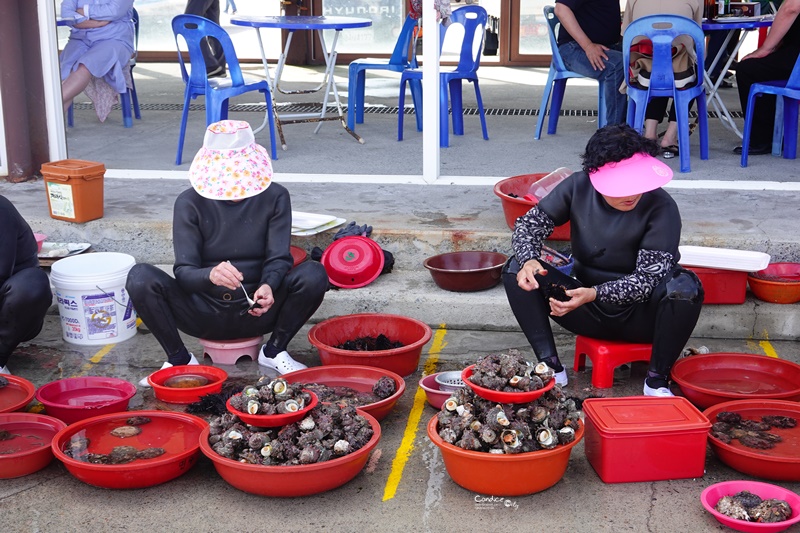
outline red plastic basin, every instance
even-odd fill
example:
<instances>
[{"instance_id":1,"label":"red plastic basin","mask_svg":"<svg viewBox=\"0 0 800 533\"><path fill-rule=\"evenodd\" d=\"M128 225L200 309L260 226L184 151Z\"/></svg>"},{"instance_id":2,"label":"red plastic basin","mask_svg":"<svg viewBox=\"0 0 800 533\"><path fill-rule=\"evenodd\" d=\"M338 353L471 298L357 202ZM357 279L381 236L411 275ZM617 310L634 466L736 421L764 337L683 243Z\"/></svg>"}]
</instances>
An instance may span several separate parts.
<instances>
[{"instance_id":1,"label":"red plastic basin","mask_svg":"<svg viewBox=\"0 0 800 533\"><path fill-rule=\"evenodd\" d=\"M309 330L308 337L310 343L316 347L323 365L353 365L368 366L387 369L404 377L411 375L417 370L423 346L429 341L432 335L432 329L421 321L397 315L374 313L341 316L328 319L315 325ZM363 337L376 337L381 333L393 341L398 341L404 345L400 348L378 351L357 351L340 349L335 347L348 341Z\"/></svg>"},{"instance_id":2,"label":"red plastic basin","mask_svg":"<svg viewBox=\"0 0 800 533\"><path fill-rule=\"evenodd\" d=\"M480 251L459 251L435 255L424 260L423 265L430 273L436 285L443 289L458 292L467 292L478 291L492 288L500 282L502 268L508 257L504 254L498 252Z\"/></svg>"},{"instance_id":3,"label":"red plastic basin","mask_svg":"<svg viewBox=\"0 0 800 533\"><path fill-rule=\"evenodd\" d=\"M500 198L506 221L509 228L514 229L516 219L526 214L538 201L533 201L522 198L530 192L532 184L544 177L548 174L546 173L519 175L502 180L495 184L494 193ZM548 239L555 240L570 240L570 224L568 223L556 227ZM510 197L509 193L514 194L519 197Z\"/></svg>"},{"instance_id":4,"label":"red plastic basin","mask_svg":"<svg viewBox=\"0 0 800 533\"><path fill-rule=\"evenodd\" d=\"M443 441L437 433L438 414L432 417L427 426L427 432L430 439L441 451L446 470L454 482L467 490L482 494L498 496L522 496L542 491L556 484L565 474L569 461L571 450L583 438L584 432L583 424L577 431L575 440L568 444L559 446L551 450L541 450L533 452L516 454L495 454L466 450Z\"/></svg>"},{"instance_id":5,"label":"red plastic basin","mask_svg":"<svg viewBox=\"0 0 800 533\"><path fill-rule=\"evenodd\" d=\"M467 387L471 388L476 395L480 397L494 402L515 404L518 403L528 403L534 401L555 386L555 379L551 378L541 389L531 391L509 392L498 391L480 386L472 382L469 378L474 374L474 364L467 367L462 371L461 378Z\"/></svg>"},{"instance_id":6,"label":"red plastic basin","mask_svg":"<svg viewBox=\"0 0 800 533\"><path fill-rule=\"evenodd\" d=\"M332 387L348 387L361 392L371 392L374 385L382 376L387 376L393 380L397 391L389 397L374 403L358 407L363 411L369 414L379 421L383 420L392 410L406 389L405 381L397 374L385 369L377 369L363 366L347 365L329 365L327 366L313 367L289 373L281 377L290 383L314 383L323 384Z\"/></svg>"},{"instance_id":7,"label":"red plastic basin","mask_svg":"<svg viewBox=\"0 0 800 533\"><path fill-rule=\"evenodd\" d=\"M309 404L295 412L271 415L254 415L240 411L231 405L231 399L226 400L227 411L237 416L240 420L246 424L257 427L281 427L301 420L307 416L310 412L318 403L318 398L313 392L305 391L311 396L311 400Z\"/></svg>"},{"instance_id":8,"label":"red plastic basin","mask_svg":"<svg viewBox=\"0 0 800 533\"><path fill-rule=\"evenodd\" d=\"M307 259L307 252L303 249L297 246L292 245L290 248L290 252L292 256L293 260L293 266L296 266L303 262Z\"/></svg>"},{"instance_id":9,"label":"red plastic basin","mask_svg":"<svg viewBox=\"0 0 800 533\"><path fill-rule=\"evenodd\" d=\"M60 419L68 424L96 416L127 410L129 401L136 393L136 386L124 380L116 378L96 376L86 376L84 377L66 378L45 384L36 391L36 397L45 407L47 414Z\"/></svg>"},{"instance_id":10,"label":"red plastic basin","mask_svg":"<svg viewBox=\"0 0 800 533\"><path fill-rule=\"evenodd\" d=\"M769 432L779 434L783 438L773 449L757 450L743 446L735 439L728 443L724 443L709 435L709 442L713 451L722 462L740 472L759 478L782 481L800 481L800 426L793 428L771 428ZM767 415L786 416L800 419L800 404L790 401L753 399L755 400L740 400L716 404L703 412L712 423L716 421L717 414L723 411L739 413L743 418L760 420L761 416Z\"/></svg>"},{"instance_id":11,"label":"red plastic basin","mask_svg":"<svg viewBox=\"0 0 800 533\"><path fill-rule=\"evenodd\" d=\"M419 382L419 387L425 391L427 400L430 405L436 409L441 409L444 403L453 393L440 390L440 386L436 381L436 377L441 373L435 373L424 377Z\"/></svg>"},{"instance_id":12,"label":"red plastic basin","mask_svg":"<svg viewBox=\"0 0 800 533\"><path fill-rule=\"evenodd\" d=\"M15 436L10 439L0 441L0 479L16 478L30 474L45 468L53 459L51 444L53 437L62 429L66 427L65 423L53 417L38 414L9 412L0 414L0 431L6 431Z\"/></svg>"},{"instance_id":13,"label":"red plastic basin","mask_svg":"<svg viewBox=\"0 0 800 533\"><path fill-rule=\"evenodd\" d=\"M800 400L800 365L789 361L755 354L733 353L712 353L679 359L672 368L671 377L680 387L686 398L702 410L718 403L742 399L763 399Z\"/></svg>"},{"instance_id":14,"label":"red plastic basin","mask_svg":"<svg viewBox=\"0 0 800 533\"><path fill-rule=\"evenodd\" d=\"M748 275L747 280L751 291L758 299L773 303L788 304L800 302L800 263L783 262L785 263L770 263L767 268Z\"/></svg>"},{"instance_id":15,"label":"red plastic basin","mask_svg":"<svg viewBox=\"0 0 800 533\"><path fill-rule=\"evenodd\" d=\"M20 410L26 407L34 397L35 387L31 382L21 377L10 375L2 375L9 382L7 386L0 388L0 413L12 412Z\"/></svg>"},{"instance_id":16,"label":"red plastic basin","mask_svg":"<svg viewBox=\"0 0 800 533\"><path fill-rule=\"evenodd\" d=\"M368 420L374 432L372 437L365 446L350 454L328 461L313 464L284 466L269 466L244 463L223 457L216 453L208 443L209 429L204 429L200 435L200 449L213 463L219 475L232 486L242 491L257 495L275 497L294 497L311 495L331 490L343 485L352 479L363 469L371 452L379 442L381 433L380 423L369 414L359 410L360 414Z\"/></svg>"},{"instance_id":17,"label":"red plastic basin","mask_svg":"<svg viewBox=\"0 0 800 533\"><path fill-rule=\"evenodd\" d=\"M204 429L207 433L208 424L201 418L184 413L161 411L132 411L99 416L77 422L60 431L53 439L52 446L54 455L63 462L68 471L79 480L91 485L112 489L134 489L158 485L184 474L195 464L200 454L199 445L200 434ZM114 447L123 445L143 449L153 447L164 448L165 454L152 459L138 459L125 464L94 464L77 460L62 452L73 437L86 437L90 442L88 449L91 453L108 454ZM109 431L126 424L127 419L133 416L146 416L152 421L141 426L142 432L135 436L122 439L111 435Z\"/></svg>"},{"instance_id":18,"label":"red plastic basin","mask_svg":"<svg viewBox=\"0 0 800 533\"><path fill-rule=\"evenodd\" d=\"M149 375L148 380L153 389L156 398L166 403L187 404L199 401L202 396L220 392L223 384L227 379L228 375L225 371L217 367L202 365L180 365L159 370ZM168 379L180 375L195 375L204 377L208 380L208 384L199 387L179 388L170 387L163 385Z\"/></svg>"}]
</instances>

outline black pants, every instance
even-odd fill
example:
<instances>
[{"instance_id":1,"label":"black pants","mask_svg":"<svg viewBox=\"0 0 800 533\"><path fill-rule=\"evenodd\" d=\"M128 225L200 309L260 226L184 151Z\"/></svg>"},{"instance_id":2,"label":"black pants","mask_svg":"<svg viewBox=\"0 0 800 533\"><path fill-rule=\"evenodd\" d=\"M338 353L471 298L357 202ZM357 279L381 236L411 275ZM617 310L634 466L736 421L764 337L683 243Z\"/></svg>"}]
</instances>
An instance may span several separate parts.
<instances>
[{"instance_id":1,"label":"black pants","mask_svg":"<svg viewBox=\"0 0 800 533\"><path fill-rule=\"evenodd\" d=\"M47 274L39 268L26 268L11 276L0 287L0 367L6 365L12 353L19 343L30 340L37 336L42 328L45 315L52 302L52 295Z\"/></svg>"},{"instance_id":2,"label":"black pants","mask_svg":"<svg viewBox=\"0 0 800 533\"><path fill-rule=\"evenodd\" d=\"M220 7L219 0L187 0L187 4L185 10L185 14L196 15L207 19L219 25ZM206 38L205 41L207 45L202 48L203 55L205 62L207 71L212 72L220 67L225 68L225 58L220 42L213 38Z\"/></svg>"},{"instance_id":3,"label":"black pants","mask_svg":"<svg viewBox=\"0 0 800 533\"><path fill-rule=\"evenodd\" d=\"M659 124L663 120L667 107L672 100L672 98L666 97L653 97L648 103L645 114L645 119L650 119L657 120ZM669 122L676 122L676 115L674 102L669 106L668 119ZM689 109L690 111L694 103L694 99L689 105Z\"/></svg>"},{"instance_id":4,"label":"black pants","mask_svg":"<svg viewBox=\"0 0 800 533\"><path fill-rule=\"evenodd\" d=\"M761 58L753 58L740 62L736 71L736 77L742 111L746 111L747 101L751 86L755 83L778 80L788 80L800 52L800 46L791 45L780 47L768 56ZM775 95L764 95L756 98L750 140L751 145L760 145L771 144L774 124L775 105Z\"/></svg>"},{"instance_id":5,"label":"black pants","mask_svg":"<svg viewBox=\"0 0 800 533\"><path fill-rule=\"evenodd\" d=\"M157 267L146 264L137 264L129 271L126 286L137 313L169 356L177 354L184 346L178 330L195 337L212 340L227 340L258 336L272 331L270 342L280 350L285 350L289 342L314 313L322 302L328 286L328 279L324 268L319 262L307 261L290 270L280 287L273 290L275 302L268 312L259 317L240 313L248 307L241 290L230 301L212 300L197 294L188 294L181 289L175 279Z\"/></svg>"},{"instance_id":6,"label":"black pants","mask_svg":"<svg viewBox=\"0 0 800 533\"><path fill-rule=\"evenodd\" d=\"M608 304L596 301L582 306L561 317L551 316L549 305L540 290L526 291L518 287L516 275L520 267L513 256L503 269L503 281L508 299L515 316L539 360L558 355L549 319L553 320L566 329L576 334L598 339L615 340L637 343L652 343L653 347L650 365L650 370L666 376L681 353L695 326L701 310L704 294L701 282L693 272L677 267L656 287L648 301L623 306ZM562 285L570 289L582 286L580 282L543 263L548 272L546 276L535 276L539 284L552 283Z\"/></svg>"}]
</instances>

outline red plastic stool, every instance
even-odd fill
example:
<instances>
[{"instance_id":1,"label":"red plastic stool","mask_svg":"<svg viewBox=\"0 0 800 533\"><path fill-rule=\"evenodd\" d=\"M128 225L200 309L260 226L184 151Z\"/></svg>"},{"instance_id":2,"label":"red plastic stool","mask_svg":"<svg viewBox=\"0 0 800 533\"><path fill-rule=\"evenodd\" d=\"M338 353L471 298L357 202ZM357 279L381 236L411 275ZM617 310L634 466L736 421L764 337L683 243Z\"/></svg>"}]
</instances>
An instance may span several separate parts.
<instances>
[{"instance_id":1,"label":"red plastic stool","mask_svg":"<svg viewBox=\"0 0 800 533\"><path fill-rule=\"evenodd\" d=\"M585 359L588 354L593 366L592 377L592 385L597 388L611 388L613 384L614 369L620 365L637 361L649 362L652 350L652 344L641 344L590 338L578 335L576 339L574 366L575 371L582 370L585 366Z\"/></svg>"},{"instance_id":2,"label":"red plastic stool","mask_svg":"<svg viewBox=\"0 0 800 533\"><path fill-rule=\"evenodd\" d=\"M219 364L235 364L240 357L247 355L253 360L257 359L263 339L263 335L258 337L237 339L222 341L215 341L204 339L199 339L205 354L209 355L213 362Z\"/></svg>"}]
</instances>

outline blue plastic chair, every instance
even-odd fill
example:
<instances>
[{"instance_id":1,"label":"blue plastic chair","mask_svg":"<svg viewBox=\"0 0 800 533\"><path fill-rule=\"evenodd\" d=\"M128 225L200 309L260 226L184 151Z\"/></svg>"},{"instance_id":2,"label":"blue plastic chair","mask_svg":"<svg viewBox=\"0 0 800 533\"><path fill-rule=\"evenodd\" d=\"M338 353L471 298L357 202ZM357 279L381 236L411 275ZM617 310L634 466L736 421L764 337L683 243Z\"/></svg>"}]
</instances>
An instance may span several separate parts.
<instances>
[{"instance_id":1,"label":"blue plastic chair","mask_svg":"<svg viewBox=\"0 0 800 533\"><path fill-rule=\"evenodd\" d=\"M136 119L141 119L140 108L133 75L133 69L136 65L136 59L138 55L139 21L139 16L136 9L132 7L132 21L134 24L134 53L129 62L131 84L131 88L120 94L120 105L122 113L124 127L128 128L132 127L133 123L131 115L131 107L133 107L133 112ZM67 122L69 127L74 127L74 120L73 103L68 107L67 116Z\"/></svg>"},{"instance_id":2,"label":"blue plastic chair","mask_svg":"<svg viewBox=\"0 0 800 533\"><path fill-rule=\"evenodd\" d=\"M485 8L475 5L468 5L452 11L448 26L440 25L440 51L448 30L455 25L463 25L464 35L460 49L458 65L451 71L440 71L440 147L449 147L448 92L449 88L452 110L453 132L457 135L463 135L463 116L462 85L463 79L472 82L474 86L484 140L488 140L488 135L483 105L478 82L477 71L479 67L488 16ZM422 70L418 68L410 68L403 71L401 77L398 122L398 140L403 140L403 126L406 83L422 82ZM421 123L422 105L420 88L418 101L413 99L417 117L417 129L421 131ZM412 90L412 98L416 91Z\"/></svg>"},{"instance_id":3,"label":"blue plastic chair","mask_svg":"<svg viewBox=\"0 0 800 533\"><path fill-rule=\"evenodd\" d=\"M765 94L774 94L777 98L773 137L773 154L781 153L780 145L782 141L782 156L786 159L796 159L798 132L798 102L800 98L800 58L798 58L788 80L784 80L755 83L751 86L748 98L742 144L741 166L746 167L748 163L748 154L756 98Z\"/></svg>"},{"instance_id":4,"label":"blue plastic chair","mask_svg":"<svg viewBox=\"0 0 800 533\"><path fill-rule=\"evenodd\" d=\"M252 91L264 93L269 122L272 159L278 159L276 146L275 123L270 86L266 80L243 76L233 44L227 32L214 22L195 15L177 15L172 22L182 76L186 86L176 161L177 166L181 164L186 127L191 100L202 94L206 100L206 125L228 118L228 103L230 98ZM222 47L228 66L228 78L208 78L201 49L207 36L216 39ZM182 36L186 43L192 71L187 72L177 36Z\"/></svg>"},{"instance_id":5,"label":"blue plastic chair","mask_svg":"<svg viewBox=\"0 0 800 533\"><path fill-rule=\"evenodd\" d=\"M672 97L674 102L678 131L678 142L680 157L680 172L687 172L691 171L689 143L689 107L693 99L697 102L698 123L701 159L708 160L708 127L705 91L703 84L705 38L701 27L691 19L677 15L661 14L640 18L630 23L623 36L623 64L630 65L630 49L634 38L641 35L653 42L653 61L649 88L643 88L633 83L626 75L628 102L627 123L641 133L644 124L646 107L651 97ZM675 86L672 58L672 42L679 35L688 35L693 39L696 58L697 81L695 85L678 90Z\"/></svg>"},{"instance_id":6,"label":"blue plastic chair","mask_svg":"<svg viewBox=\"0 0 800 533\"><path fill-rule=\"evenodd\" d=\"M409 15L406 19L392 53L390 59L359 58L349 64L347 119L348 127L354 131L356 123L361 124L364 120L365 88L366 70L382 70L396 72L401 72L408 68L415 68L417 64L414 52L411 48L415 30L419 22ZM417 86L412 86L412 92L417 90Z\"/></svg>"},{"instance_id":7,"label":"blue plastic chair","mask_svg":"<svg viewBox=\"0 0 800 533\"><path fill-rule=\"evenodd\" d=\"M551 63L547 81L545 85L534 137L535 141L540 139L545 117L547 113L549 101L549 110L548 135L556 134L557 125L567 81L572 78L587 78L583 75L567 69L559 52L556 35L560 22L555 14L553 6L545 6L543 10L548 28L548 32L552 55ZM598 80L599 85L598 106L598 128L606 125L604 82Z\"/></svg>"}]
</instances>

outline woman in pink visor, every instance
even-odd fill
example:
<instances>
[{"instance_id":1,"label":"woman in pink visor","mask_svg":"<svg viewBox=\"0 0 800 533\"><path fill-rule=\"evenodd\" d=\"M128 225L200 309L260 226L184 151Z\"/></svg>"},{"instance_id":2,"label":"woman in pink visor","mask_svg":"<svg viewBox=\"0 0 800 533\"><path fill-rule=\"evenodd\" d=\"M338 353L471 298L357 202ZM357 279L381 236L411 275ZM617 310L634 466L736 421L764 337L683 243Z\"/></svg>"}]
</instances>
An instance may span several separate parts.
<instances>
[{"instance_id":1,"label":"woman in pink visor","mask_svg":"<svg viewBox=\"0 0 800 533\"><path fill-rule=\"evenodd\" d=\"M549 318L573 333L593 338L653 344L652 357L643 390L647 396L673 396L668 384L671 367L680 355L698 320L704 296L702 285L696 275L678 265L681 218L676 202L661 187L672 179L672 170L654 157L660 151L656 142L645 138L625 124L600 128L589 141L583 156L583 170L570 175L525 215L517 219L512 241L515 254L504 267L503 280L510 305L537 358L555 369L557 383L563 386L568 382L567 374L558 357ZM539 259L543 242L557 226L570 221L571 244L574 261L573 277L567 276ZM551 291L553 286L566 287L565 297Z\"/></svg>"}]
</instances>

